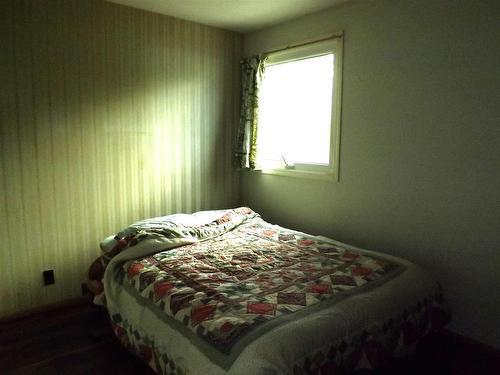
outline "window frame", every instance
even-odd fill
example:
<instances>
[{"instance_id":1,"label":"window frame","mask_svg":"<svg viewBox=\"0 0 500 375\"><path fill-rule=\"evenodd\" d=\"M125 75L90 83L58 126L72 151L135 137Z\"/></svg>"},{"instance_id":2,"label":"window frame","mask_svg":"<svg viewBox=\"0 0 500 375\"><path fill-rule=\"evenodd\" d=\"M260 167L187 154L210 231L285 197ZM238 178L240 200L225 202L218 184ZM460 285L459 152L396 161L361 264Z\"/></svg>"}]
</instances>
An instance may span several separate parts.
<instances>
[{"instance_id":1,"label":"window frame","mask_svg":"<svg viewBox=\"0 0 500 375\"><path fill-rule=\"evenodd\" d=\"M329 165L301 164L297 163L290 167L285 165L277 167L266 167L258 164L255 170L261 173L302 178L307 178L339 181L340 136L341 113L342 77L343 43L343 36L341 33L332 37L318 41L302 44L265 54L266 60L265 65L269 66L286 62L291 62L323 55L327 53L334 53L334 72L332 88L332 96L330 134L330 150Z\"/></svg>"}]
</instances>

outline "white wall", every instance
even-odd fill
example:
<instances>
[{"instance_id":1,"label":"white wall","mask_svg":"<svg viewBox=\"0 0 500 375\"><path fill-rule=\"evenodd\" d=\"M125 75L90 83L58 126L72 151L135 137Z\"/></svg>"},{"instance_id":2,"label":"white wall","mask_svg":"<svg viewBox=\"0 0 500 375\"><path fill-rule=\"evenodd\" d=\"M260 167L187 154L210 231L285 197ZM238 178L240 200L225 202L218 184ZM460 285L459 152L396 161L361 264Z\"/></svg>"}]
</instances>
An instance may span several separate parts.
<instances>
[{"instance_id":1,"label":"white wall","mask_svg":"<svg viewBox=\"0 0 500 375\"><path fill-rule=\"evenodd\" d=\"M89 264L99 253L99 242L105 237L140 219L173 213L236 206L239 201L238 175L232 165L235 131L239 110L239 64L243 36L239 34L97 0L59 1L0 1L0 189L0 316L80 295L80 283L85 281ZM43 287L42 270L55 269L55 285Z\"/></svg>"},{"instance_id":2,"label":"white wall","mask_svg":"<svg viewBox=\"0 0 500 375\"><path fill-rule=\"evenodd\" d=\"M343 107L341 131L340 181L335 183L259 174L255 172L243 172L243 201L272 222L317 234L327 235L339 240L405 257L425 267L441 282L454 314L451 329L500 348L500 46L500 1L393 0L355 1L245 36L245 54L250 55L339 30L345 31L343 90Z\"/></svg>"}]
</instances>

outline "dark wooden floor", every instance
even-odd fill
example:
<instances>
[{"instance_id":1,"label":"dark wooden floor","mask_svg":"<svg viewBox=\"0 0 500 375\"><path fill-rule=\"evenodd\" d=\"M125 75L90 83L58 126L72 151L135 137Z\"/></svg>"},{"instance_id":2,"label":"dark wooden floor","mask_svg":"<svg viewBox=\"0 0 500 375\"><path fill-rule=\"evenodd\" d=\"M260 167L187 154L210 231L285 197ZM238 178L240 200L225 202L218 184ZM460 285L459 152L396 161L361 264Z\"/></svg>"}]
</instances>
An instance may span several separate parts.
<instances>
[{"instance_id":1,"label":"dark wooden floor","mask_svg":"<svg viewBox=\"0 0 500 375\"><path fill-rule=\"evenodd\" d=\"M410 357L399 360L393 360L388 368L383 369L371 372L371 375L397 375L401 374L410 375L430 374L431 375L479 375L500 374L500 351L469 340L445 331L445 332L430 334L423 340L417 348L416 354Z\"/></svg>"},{"instance_id":2,"label":"dark wooden floor","mask_svg":"<svg viewBox=\"0 0 500 375\"><path fill-rule=\"evenodd\" d=\"M0 323L0 374L31 375L74 375L89 374L152 375L152 371L138 359L121 347L114 337L104 312L89 303L80 304L55 311L36 314L26 317ZM461 375L490 374L500 374L500 356L498 351L479 345L475 345L451 334L444 333L431 335L418 349L416 355L402 360L394 360L389 367L374 371L358 371L356 375L437 374Z\"/></svg>"},{"instance_id":3,"label":"dark wooden floor","mask_svg":"<svg viewBox=\"0 0 500 375\"><path fill-rule=\"evenodd\" d=\"M32 316L8 322L0 323L0 374L31 375L74 375L125 374L150 375L155 373L133 355L123 348L115 339L105 314L101 309L88 303L84 303L54 312L39 313Z\"/></svg>"}]
</instances>

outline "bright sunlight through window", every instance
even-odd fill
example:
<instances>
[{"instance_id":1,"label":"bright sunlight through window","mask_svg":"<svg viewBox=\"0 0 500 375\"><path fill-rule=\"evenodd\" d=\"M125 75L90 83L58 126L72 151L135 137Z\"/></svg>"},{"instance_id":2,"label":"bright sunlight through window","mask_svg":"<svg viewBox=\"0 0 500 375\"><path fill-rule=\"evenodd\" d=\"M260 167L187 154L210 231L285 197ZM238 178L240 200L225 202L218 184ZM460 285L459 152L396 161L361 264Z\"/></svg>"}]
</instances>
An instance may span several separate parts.
<instances>
[{"instance_id":1,"label":"bright sunlight through window","mask_svg":"<svg viewBox=\"0 0 500 375\"><path fill-rule=\"evenodd\" d=\"M259 150L258 158L263 161L283 161L283 157L287 163L318 164L329 165L332 91L333 77L333 54L274 65L266 67L264 80L261 87L258 140Z\"/></svg>"},{"instance_id":2,"label":"bright sunlight through window","mask_svg":"<svg viewBox=\"0 0 500 375\"><path fill-rule=\"evenodd\" d=\"M332 137L334 118L336 114L335 101L336 61L335 45L331 41L327 44L321 42L319 50L316 46L278 53L269 56L265 66L265 71L259 97L259 118L257 148L257 165L263 169L311 170L320 171L331 168L333 160Z\"/></svg>"}]
</instances>

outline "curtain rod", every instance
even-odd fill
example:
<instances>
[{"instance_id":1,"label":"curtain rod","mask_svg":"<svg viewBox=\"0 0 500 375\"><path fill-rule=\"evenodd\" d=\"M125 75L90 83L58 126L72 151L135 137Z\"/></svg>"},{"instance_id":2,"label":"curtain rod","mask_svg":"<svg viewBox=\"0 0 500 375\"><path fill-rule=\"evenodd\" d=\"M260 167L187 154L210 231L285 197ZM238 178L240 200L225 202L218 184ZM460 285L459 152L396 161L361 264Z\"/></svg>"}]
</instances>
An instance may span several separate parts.
<instances>
[{"instance_id":1,"label":"curtain rod","mask_svg":"<svg viewBox=\"0 0 500 375\"><path fill-rule=\"evenodd\" d=\"M318 42L320 42L333 39L342 38L343 36L343 32L339 32L339 33L330 34L330 35L317 39L307 40L309 41L304 41L294 44L287 45L287 46L263 52L262 55L267 55L278 52L284 51L290 49L299 47Z\"/></svg>"}]
</instances>

